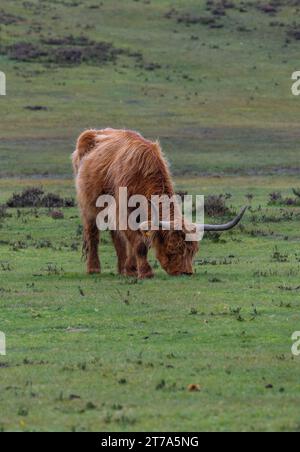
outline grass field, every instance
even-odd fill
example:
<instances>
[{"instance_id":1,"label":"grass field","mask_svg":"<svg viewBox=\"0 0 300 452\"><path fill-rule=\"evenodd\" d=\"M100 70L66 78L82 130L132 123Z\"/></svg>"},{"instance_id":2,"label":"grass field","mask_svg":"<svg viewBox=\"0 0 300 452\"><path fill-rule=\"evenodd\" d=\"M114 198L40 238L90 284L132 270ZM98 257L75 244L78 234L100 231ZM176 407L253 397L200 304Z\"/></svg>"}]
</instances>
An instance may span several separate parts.
<instances>
[{"instance_id":1,"label":"grass field","mask_svg":"<svg viewBox=\"0 0 300 452\"><path fill-rule=\"evenodd\" d=\"M117 277L114 252L108 236L103 234L101 254L103 275L87 277L81 257L80 218L76 207L60 209L65 217L54 221L46 208L0 209L0 329L7 337L7 356L0 356L0 430L11 431L299 431L300 359L291 355L292 333L299 330L300 204L291 189L299 187L299 100L291 95L291 74L299 68L299 44L295 19L299 12L293 1L272 1L273 11L262 8L266 3L234 1L234 8L195 0L169 1L30 1L25 11L22 1L2 1L0 11L0 68L7 76L7 97L1 97L0 184L0 206L28 186L38 186L67 198L75 196L69 157L77 136L83 128L108 126L135 128L151 139L159 137L172 166L177 188L193 194L215 195L230 194L227 204L235 209L250 203L243 227L220 237L208 237L202 242L193 277L173 279L164 274L152 258L156 279L144 282ZM282 193L282 197L270 204L270 193ZM198 392L187 391L190 384L201 386Z\"/></svg>"}]
</instances>

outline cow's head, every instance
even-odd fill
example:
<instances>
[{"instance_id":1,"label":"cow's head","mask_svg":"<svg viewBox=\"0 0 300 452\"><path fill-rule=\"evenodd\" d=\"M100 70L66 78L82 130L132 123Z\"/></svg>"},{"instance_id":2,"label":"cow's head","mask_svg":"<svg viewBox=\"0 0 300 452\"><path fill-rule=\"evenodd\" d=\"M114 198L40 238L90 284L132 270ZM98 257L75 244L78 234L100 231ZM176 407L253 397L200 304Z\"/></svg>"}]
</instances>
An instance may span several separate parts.
<instances>
[{"instance_id":1,"label":"cow's head","mask_svg":"<svg viewBox=\"0 0 300 452\"><path fill-rule=\"evenodd\" d=\"M170 231L157 231L153 237L153 247L155 248L156 256L162 267L170 276L193 275L193 263L196 253L198 252L199 246L197 241L187 241L186 238L187 231L172 230Z\"/></svg>"},{"instance_id":2,"label":"cow's head","mask_svg":"<svg viewBox=\"0 0 300 452\"><path fill-rule=\"evenodd\" d=\"M220 232L232 229L239 224L247 208L244 208L236 218L227 224L217 225L201 224L203 225L194 224L190 225L185 223L184 219L180 219L183 227L179 228L178 222L169 222L161 221L151 230L153 224L148 222L142 223L140 228L143 233L151 243L156 252L156 256L162 267L170 276L193 275L193 263L195 256L199 249L199 245L197 241L188 241L188 234L196 234L201 232ZM152 230L158 228L159 226L159 230Z\"/></svg>"}]
</instances>

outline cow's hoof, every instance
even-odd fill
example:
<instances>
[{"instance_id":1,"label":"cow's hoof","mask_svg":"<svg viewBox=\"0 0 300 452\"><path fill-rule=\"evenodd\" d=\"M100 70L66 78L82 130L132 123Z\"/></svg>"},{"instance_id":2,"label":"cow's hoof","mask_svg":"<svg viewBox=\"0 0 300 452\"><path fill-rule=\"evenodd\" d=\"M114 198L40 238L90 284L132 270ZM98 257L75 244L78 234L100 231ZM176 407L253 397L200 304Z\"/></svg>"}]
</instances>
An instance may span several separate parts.
<instances>
[{"instance_id":1,"label":"cow's hoof","mask_svg":"<svg viewBox=\"0 0 300 452\"><path fill-rule=\"evenodd\" d=\"M98 268L93 268L95 269L91 268L93 269L88 269L87 273L91 275L96 274L100 274L101 272L102 271Z\"/></svg>"},{"instance_id":2,"label":"cow's hoof","mask_svg":"<svg viewBox=\"0 0 300 452\"><path fill-rule=\"evenodd\" d=\"M138 277L138 273L136 272L125 272L124 275L125 277L132 278L136 278Z\"/></svg>"},{"instance_id":3,"label":"cow's hoof","mask_svg":"<svg viewBox=\"0 0 300 452\"><path fill-rule=\"evenodd\" d=\"M129 270L129 268L124 270L123 275L126 277L130 277L137 278L138 276L138 272L136 268L130 268Z\"/></svg>"}]
</instances>

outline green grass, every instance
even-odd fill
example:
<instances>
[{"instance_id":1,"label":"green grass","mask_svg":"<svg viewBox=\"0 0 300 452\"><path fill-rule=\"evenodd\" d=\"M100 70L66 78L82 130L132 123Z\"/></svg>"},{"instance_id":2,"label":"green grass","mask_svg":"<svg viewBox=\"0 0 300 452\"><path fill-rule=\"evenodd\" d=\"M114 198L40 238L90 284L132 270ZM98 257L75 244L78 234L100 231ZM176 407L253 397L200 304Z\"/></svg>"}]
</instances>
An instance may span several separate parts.
<instances>
[{"instance_id":1,"label":"green grass","mask_svg":"<svg viewBox=\"0 0 300 452\"><path fill-rule=\"evenodd\" d=\"M12 208L1 229L0 289L1 297L0 326L7 336L8 356L1 358L1 405L0 426L5 430L86 430L91 431L186 430L299 430L299 360L291 356L291 334L300 328L298 295L299 255L297 251L300 235L293 222L255 224L248 213L244 230L223 236L218 243L205 239L195 265L196 273L192 278L171 279L156 267L156 280L141 282L121 278L115 273L116 259L108 237L104 235L101 251L103 275L86 277L80 257L79 217L76 209L65 209L65 219L53 221L45 208L36 212L26 209L19 213ZM252 209L263 203L263 213L282 217L280 208L266 206L270 187L257 187ZM248 187L234 187L236 201L242 202ZM287 262L280 263L273 257L276 245L281 255L287 255ZM200 384L201 393L188 393L188 384ZM204 182L209 192L214 193L216 186L207 178ZM220 179L218 187L228 187L227 179ZM286 180L281 189L287 193L290 181ZM271 383L274 389L265 389Z\"/></svg>"},{"instance_id":2,"label":"green grass","mask_svg":"<svg viewBox=\"0 0 300 452\"><path fill-rule=\"evenodd\" d=\"M9 59L4 50L0 56L0 69L7 74L7 97L0 97L1 119L0 163L0 206L13 193L33 184L66 197L74 196L70 159L78 135L84 128L109 126L134 128L151 138L159 137L176 176L177 188L196 194L232 193L231 203L235 209L249 202L245 196L253 194L252 211L247 214L243 228L222 236L219 241L204 239L195 264L196 274L190 279L173 279L165 275L151 255L157 277L151 281L127 280L116 275L116 258L108 236L104 234L101 250L102 276L87 276L81 257L80 219L77 209L64 209L65 219L54 221L46 209L8 209L9 216L0 222L0 329L7 335L7 357L0 357L0 430L9 431L190 431L299 431L300 360L291 355L292 333L300 329L299 300L299 207L268 206L269 193L280 190L284 196L292 196L292 187L299 187L299 100L291 95L291 74L299 68L299 42L293 40L286 45L287 31L297 16L296 6L282 6L274 18L259 11L254 1L244 14L234 8L219 20L225 28L214 29L198 24L187 27L163 16L172 7L198 15L208 15L204 1L160 1L105 0L99 9L88 8L97 2L31 1L32 6L25 11L22 2L3 0L0 9L25 19L12 25L0 25L1 48L23 41L40 45L42 38L84 35L93 40L111 42L118 48L142 52L145 63L159 63L162 68L152 71L137 67L134 59L123 55L113 64L64 67L38 62L16 62ZM24 106L47 106L47 111L28 111ZM200 384L201 392L191 393L186 388L191 384ZM283 22L284 27L270 27L273 21ZM242 33L240 26L251 30Z\"/></svg>"}]
</instances>

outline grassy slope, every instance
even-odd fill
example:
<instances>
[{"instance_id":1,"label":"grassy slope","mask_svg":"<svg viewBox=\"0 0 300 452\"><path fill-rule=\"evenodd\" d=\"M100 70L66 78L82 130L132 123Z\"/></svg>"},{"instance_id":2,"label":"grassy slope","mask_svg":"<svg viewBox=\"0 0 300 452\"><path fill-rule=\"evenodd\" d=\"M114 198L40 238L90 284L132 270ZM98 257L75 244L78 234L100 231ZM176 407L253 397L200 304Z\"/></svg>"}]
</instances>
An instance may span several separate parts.
<instances>
[{"instance_id":1,"label":"grassy slope","mask_svg":"<svg viewBox=\"0 0 300 452\"><path fill-rule=\"evenodd\" d=\"M149 3L132 1L105 1L99 9L90 9L86 3L75 7L66 7L67 2L42 2L43 8L34 8L24 11L20 2L3 0L3 9L25 18L24 22L1 28L2 46L25 40L37 44L43 38L83 34L91 39L111 41L118 47L142 52L147 63L154 62L162 65L161 69L152 72L136 68L133 60L122 57L118 64L99 67L84 65L73 68L53 68L34 63L16 63L0 57L0 68L6 71L8 80L8 97L1 100L1 174L34 174L38 173L69 174L68 155L72 149L77 135L83 128L111 125L118 127L132 127L151 137L160 137L177 172L245 171L262 169L269 171L281 167L298 167L298 100L291 95L291 75L298 65L298 44L296 40L285 46L286 28L270 27L270 22L281 21L287 25L294 21L295 8L285 8L274 18L260 12L253 6L245 13L230 9L222 21L224 28L215 30L199 24L188 27L163 17L170 8L170 1L158 0ZM208 16L203 2L180 1L171 3L181 14L187 11ZM44 105L50 109L46 112L29 112L23 108L27 105ZM239 27L247 27L248 32L238 31ZM14 165L16 155L21 165Z\"/></svg>"},{"instance_id":2,"label":"grassy slope","mask_svg":"<svg viewBox=\"0 0 300 452\"><path fill-rule=\"evenodd\" d=\"M170 279L158 268L156 280L136 283L115 277L115 261L110 243L105 236L102 250L103 276L87 277L80 259L77 210L66 210L64 220L53 222L44 210L37 213L26 210L20 215L13 209L0 230L0 329L7 333L8 356L0 359L0 427L4 430L275 430L299 430L299 360L290 357L291 335L300 325L297 290L283 290L279 286L295 289L299 286L298 221L254 223L248 214L245 231L224 236L221 243L204 240L196 267L198 273L191 279ZM80 130L86 127L107 125L133 127L152 137L159 136L178 176L177 186L193 193L232 193L235 206L243 205L246 193L254 193L253 208L263 207L262 213L282 217L280 209L266 207L268 193L277 189L286 194L298 183L297 177L265 175L287 167L296 173L299 167L297 100L290 95L290 76L298 65L298 47L294 41L285 49L285 30L269 27L271 18L254 9L244 14L229 10L224 29L212 30L198 24L189 28L162 17L170 6L170 2L104 1L99 11L84 6L69 7L58 2L43 2L44 8L39 15L23 10L21 2L2 0L4 10L27 18L23 23L1 28L2 44L27 40L38 43L41 32L31 31L33 25L42 24L42 36L84 34L96 40L110 40L117 46L142 51L146 61L162 64L162 69L152 72L136 69L131 59L122 58L117 66L62 68L46 68L41 64L16 63L0 56L0 69L7 71L8 97L1 98L0 203L8 199L12 192L37 182L19 179L25 176L70 175L69 155ZM74 193L71 180L42 179L37 183L66 196ZM204 11L204 1L172 2L179 10ZM282 254L288 253L287 262L281 264L272 258L276 244ZM280 13L279 19L290 24L295 16L290 7ZM237 177L190 177L194 174L237 173ZM50 110L43 112L28 112L25 105L46 105ZM193 395L185 389L189 383L200 383L202 391ZM261 171L265 176L244 177L244 173ZM240 24L252 29L249 33L237 32ZM199 36L199 41L190 40L192 35ZM264 389L267 384L275 385L273 389ZM187 82L184 73L195 80ZM82 398L69 400L72 394Z\"/></svg>"}]
</instances>

